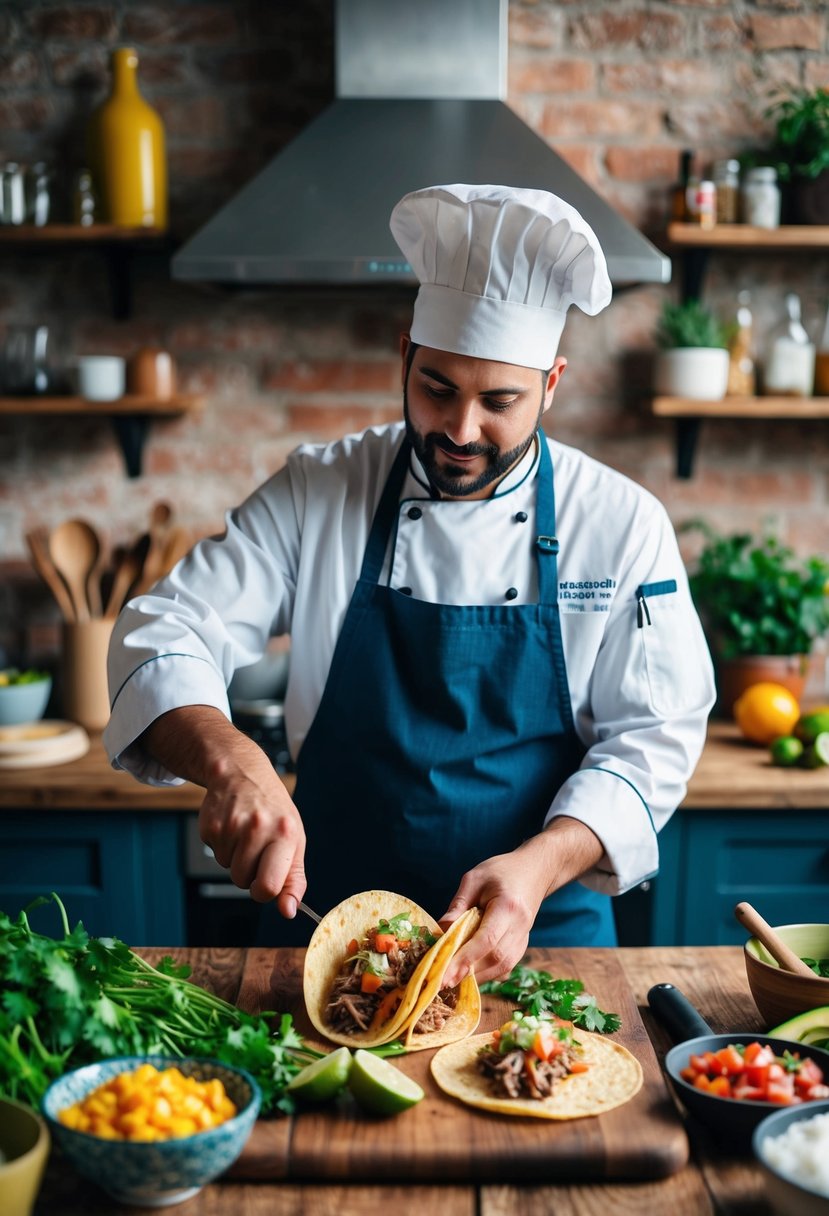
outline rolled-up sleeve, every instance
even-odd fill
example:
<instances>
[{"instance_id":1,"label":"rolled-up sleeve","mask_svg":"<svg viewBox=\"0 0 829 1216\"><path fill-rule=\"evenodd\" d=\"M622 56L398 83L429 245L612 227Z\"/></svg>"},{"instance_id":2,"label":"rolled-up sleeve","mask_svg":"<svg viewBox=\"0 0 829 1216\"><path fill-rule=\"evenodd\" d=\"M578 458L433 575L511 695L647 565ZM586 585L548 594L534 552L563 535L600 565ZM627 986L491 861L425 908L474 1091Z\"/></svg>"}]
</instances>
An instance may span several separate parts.
<instances>
[{"instance_id":1,"label":"rolled-up sleeve","mask_svg":"<svg viewBox=\"0 0 829 1216\"><path fill-rule=\"evenodd\" d=\"M284 474L279 474L227 517L225 535L200 541L188 556L149 593L129 601L116 622L107 660L112 715L102 738L114 768L123 768L148 784L176 784L180 780L142 751L140 736L161 714L186 705L209 705L230 717L227 688L236 669L254 663L263 655L270 637L289 631L295 588L294 569L298 547L296 519L290 487ZM273 523L279 513L279 528Z\"/></svg>"},{"instance_id":2,"label":"rolled-up sleeve","mask_svg":"<svg viewBox=\"0 0 829 1216\"><path fill-rule=\"evenodd\" d=\"M633 535L589 681L573 708L577 730L587 749L579 769L559 790L544 822L563 814L585 822L604 844L604 857L581 880L586 886L610 894L621 894L658 871L658 833L684 798L705 741L708 717L715 699L714 675L708 647L693 601L673 529L662 507L654 507L649 519Z\"/></svg>"}]
</instances>

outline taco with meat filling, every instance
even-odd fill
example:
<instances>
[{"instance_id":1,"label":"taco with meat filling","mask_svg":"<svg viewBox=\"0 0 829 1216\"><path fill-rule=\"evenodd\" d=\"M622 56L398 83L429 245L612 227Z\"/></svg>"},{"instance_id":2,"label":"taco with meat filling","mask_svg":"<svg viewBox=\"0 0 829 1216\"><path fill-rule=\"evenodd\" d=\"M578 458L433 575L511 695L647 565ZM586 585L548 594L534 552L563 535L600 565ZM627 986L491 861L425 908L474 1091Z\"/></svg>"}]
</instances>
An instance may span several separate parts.
<instances>
[{"instance_id":1,"label":"taco with meat filling","mask_svg":"<svg viewBox=\"0 0 829 1216\"><path fill-rule=\"evenodd\" d=\"M640 1062L624 1047L599 1034L574 1029L572 1023L551 1017L538 1017L517 1012L498 1030L443 1047L432 1059L431 1072L440 1089L468 1105L501 1114L564 1120L588 1117L616 1108L631 1099L644 1084Z\"/></svg>"},{"instance_id":2,"label":"taco with meat filling","mask_svg":"<svg viewBox=\"0 0 829 1216\"><path fill-rule=\"evenodd\" d=\"M473 1033L480 1019L481 1001L477 984L471 975L451 990L442 986L442 978L452 956L475 930L481 918L478 909L471 909L457 920L444 935L434 918L412 901L390 891L368 891L347 898L324 917L313 934L306 953L302 988L309 1017L315 1028L331 1042L356 1047L378 1046L407 1034L410 1050L439 1046Z\"/></svg>"}]
</instances>

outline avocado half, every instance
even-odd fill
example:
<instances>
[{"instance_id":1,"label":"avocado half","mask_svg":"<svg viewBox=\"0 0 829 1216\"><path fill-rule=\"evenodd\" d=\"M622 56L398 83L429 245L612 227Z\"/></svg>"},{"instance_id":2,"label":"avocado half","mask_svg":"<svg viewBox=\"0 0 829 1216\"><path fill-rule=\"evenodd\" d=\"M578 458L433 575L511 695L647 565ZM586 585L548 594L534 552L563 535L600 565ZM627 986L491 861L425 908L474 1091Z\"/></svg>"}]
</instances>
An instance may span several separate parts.
<instances>
[{"instance_id":1,"label":"avocado half","mask_svg":"<svg viewBox=\"0 0 829 1216\"><path fill-rule=\"evenodd\" d=\"M768 1032L771 1037L789 1040L820 1047L829 1048L829 1006L824 1006L807 1011L788 1020Z\"/></svg>"}]
</instances>

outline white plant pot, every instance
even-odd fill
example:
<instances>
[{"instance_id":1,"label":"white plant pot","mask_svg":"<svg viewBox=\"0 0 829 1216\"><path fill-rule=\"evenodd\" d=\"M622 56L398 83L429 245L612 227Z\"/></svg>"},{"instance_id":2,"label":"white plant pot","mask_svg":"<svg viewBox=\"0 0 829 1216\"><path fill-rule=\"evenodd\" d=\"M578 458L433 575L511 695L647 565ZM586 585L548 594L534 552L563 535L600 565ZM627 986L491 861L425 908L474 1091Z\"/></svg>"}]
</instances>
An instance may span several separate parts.
<instances>
[{"instance_id":1,"label":"white plant pot","mask_svg":"<svg viewBox=\"0 0 829 1216\"><path fill-rule=\"evenodd\" d=\"M728 381L729 355L727 350L720 348L677 348L661 351L657 355L655 365L655 390L658 395L682 397L703 400L721 400L725 395Z\"/></svg>"}]
</instances>

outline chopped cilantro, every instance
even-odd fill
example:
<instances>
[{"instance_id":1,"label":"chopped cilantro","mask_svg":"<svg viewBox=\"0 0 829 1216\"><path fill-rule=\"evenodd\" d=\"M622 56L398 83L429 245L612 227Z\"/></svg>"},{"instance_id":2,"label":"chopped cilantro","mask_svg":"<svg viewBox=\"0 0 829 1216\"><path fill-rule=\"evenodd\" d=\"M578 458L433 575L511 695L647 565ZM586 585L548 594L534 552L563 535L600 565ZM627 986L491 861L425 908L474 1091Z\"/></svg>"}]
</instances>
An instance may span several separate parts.
<instances>
[{"instance_id":1,"label":"chopped cilantro","mask_svg":"<svg viewBox=\"0 0 829 1216\"><path fill-rule=\"evenodd\" d=\"M600 1010L594 997L584 992L584 985L578 980L554 978L549 972L516 965L506 980L485 982L481 986L481 992L496 994L517 1003L525 1012L535 1015L552 1014L585 1030L600 1033L613 1033L621 1027L621 1020L618 1015Z\"/></svg>"}]
</instances>

